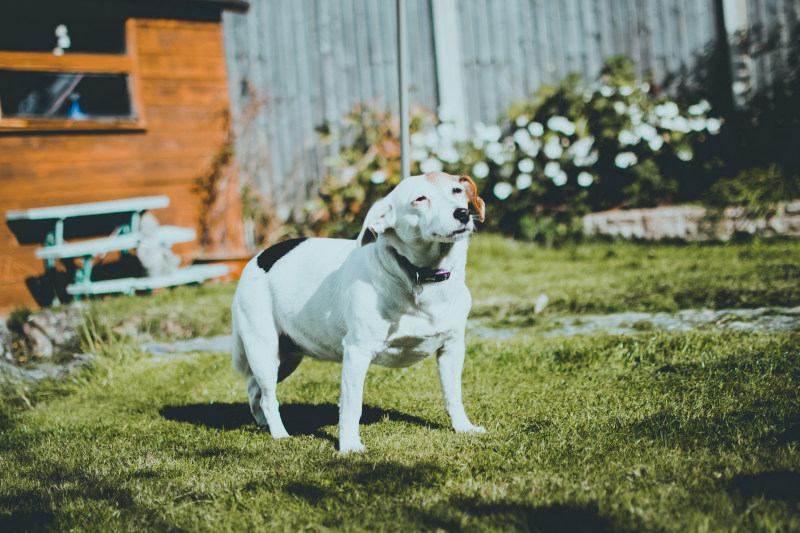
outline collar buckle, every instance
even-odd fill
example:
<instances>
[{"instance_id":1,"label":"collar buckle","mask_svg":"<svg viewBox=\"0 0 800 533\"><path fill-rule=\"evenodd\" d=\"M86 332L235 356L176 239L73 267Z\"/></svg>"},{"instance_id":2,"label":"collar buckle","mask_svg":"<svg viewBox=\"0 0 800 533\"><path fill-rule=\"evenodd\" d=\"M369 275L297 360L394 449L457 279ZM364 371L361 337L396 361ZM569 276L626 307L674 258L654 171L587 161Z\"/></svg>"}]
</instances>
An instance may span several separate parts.
<instances>
[{"instance_id":1,"label":"collar buckle","mask_svg":"<svg viewBox=\"0 0 800 533\"><path fill-rule=\"evenodd\" d=\"M435 272L433 276L433 280L432 281L436 282L440 282L448 280L451 274L451 271L440 270L436 272Z\"/></svg>"}]
</instances>

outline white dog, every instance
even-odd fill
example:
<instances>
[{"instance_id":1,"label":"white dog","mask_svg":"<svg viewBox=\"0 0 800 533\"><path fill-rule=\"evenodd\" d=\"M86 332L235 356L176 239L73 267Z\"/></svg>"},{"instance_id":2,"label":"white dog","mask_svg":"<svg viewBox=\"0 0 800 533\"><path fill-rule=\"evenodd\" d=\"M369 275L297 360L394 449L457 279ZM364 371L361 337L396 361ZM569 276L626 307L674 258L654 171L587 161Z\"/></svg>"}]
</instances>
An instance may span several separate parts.
<instances>
[{"instance_id":1,"label":"white dog","mask_svg":"<svg viewBox=\"0 0 800 533\"><path fill-rule=\"evenodd\" d=\"M370 362L389 367L406 367L436 352L445 405L455 431L482 433L486 430L472 424L465 413L461 396L461 376L465 352L465 326L472 298L465 284L468 239L474 228L470 207L484 220L484 202L477 196L475 183L468 177L437 172L405 179L388 195L371 206L357 241L318 238L284 241L261 253L244 267L232 306L234 341L232 360L234 368L250 380L247 387L251 411L259 424L268 426L274 439L289 436L281 420L275 385L290 374L305 355L319 359L342 362L339 432L340 452L364 451L359 434L365 376Z\"/></svg>"}]
</instances>

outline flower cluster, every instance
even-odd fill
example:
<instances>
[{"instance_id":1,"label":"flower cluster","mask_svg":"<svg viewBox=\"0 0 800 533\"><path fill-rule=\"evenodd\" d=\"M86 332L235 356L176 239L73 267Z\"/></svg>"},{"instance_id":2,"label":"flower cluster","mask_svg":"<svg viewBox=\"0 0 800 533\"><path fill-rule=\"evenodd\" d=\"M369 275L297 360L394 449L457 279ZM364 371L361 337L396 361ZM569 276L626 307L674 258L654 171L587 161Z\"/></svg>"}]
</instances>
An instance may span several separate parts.
<instances>
[{"instance_id":1,"label":"flower cluster","mask_svg":"<svg viewBox=\"0 0 800 533\"><path fill-rule=\"evenodd\" d=\"M515 190L526 190L534 183L534 170L548 179L557 187L565 186L573 174L578 187L589 188L598 178L599 147L587 121L577 122L565 116L554 115L541 122L534 120L526 113L515 115L504 127L476 123L466 148L463 135L459 138L453 124L440 124L426 133L418 132L412 136L411 160L418 162L420 172L437 171L473 158L475 149L484 155L467 170L476 179L486 179L494 169L500 177L491 190L499 200L504 200ZM716 135L723 125L719 118L706 116L711 107L705 99L683 111L675 101L665 101L645 111L636 103L628 105L619 100L613 103L612 109L626 124L616 135L616 146L605 146L615 152L613 162L618 169L628 169L638 164L641 155L660 154L666 147L671 147L676 157L685 162L693 159L692 142L682 142L686 134L695 133ZM622 86L618 94L630 96L648 91L647 83L634 86ZM617 93L605 84L596 91L602 95ZM594 100L594 93L588 92L585 97L589 103Z\"/></svg>"}]
</instances>

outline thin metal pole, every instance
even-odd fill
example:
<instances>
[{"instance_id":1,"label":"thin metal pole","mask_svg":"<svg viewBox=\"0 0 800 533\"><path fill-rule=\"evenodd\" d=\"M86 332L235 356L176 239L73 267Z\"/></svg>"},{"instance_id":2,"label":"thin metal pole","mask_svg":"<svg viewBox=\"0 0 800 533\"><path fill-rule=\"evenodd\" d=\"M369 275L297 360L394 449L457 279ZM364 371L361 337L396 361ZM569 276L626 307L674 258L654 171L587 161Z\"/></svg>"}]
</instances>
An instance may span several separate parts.
<instances>
[{"instance_id":1,"label":"thin metal pole","mask_svg":"<svg viewBox=\"0 0 800 533\"><path fill-rule=\"evenodd\" d=\"M401 167L401 179L404 179L410 175L409 133L409 110L407 80L408 74L407 41L406 29L407 25L406 14L406 0L397 0L396 4L397 8L397 32L399 96Z\"/></svg>"}]
</instances>

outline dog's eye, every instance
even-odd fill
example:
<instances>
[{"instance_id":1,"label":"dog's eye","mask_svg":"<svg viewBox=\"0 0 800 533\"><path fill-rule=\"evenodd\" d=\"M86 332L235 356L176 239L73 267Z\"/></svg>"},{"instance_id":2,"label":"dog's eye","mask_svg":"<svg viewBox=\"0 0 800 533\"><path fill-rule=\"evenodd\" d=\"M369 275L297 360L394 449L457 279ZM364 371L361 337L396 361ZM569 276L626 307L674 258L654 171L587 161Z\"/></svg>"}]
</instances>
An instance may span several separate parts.
<instances>
[{"instance_id":1,"label":"dog's eye","mask_svg":"<svg viewBox=\"0 0 800 533\"><path fill-rule=\"evenodd\" d=\"M452 189L452 193L455 194L461 194L463 191L463 189L459 187L455 187Z\"/></svg>"},{"instance_id":2,"label":"dog's eye","mask_svg":"<svg viewBox=\"0 0 800 533\"><path fill-rule=\"evenodd\" d=\"M424 196L420 196L414 200L414 203L422 202L427 200L428 199Z\"/></svg>"}]
</instances>

